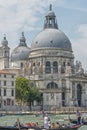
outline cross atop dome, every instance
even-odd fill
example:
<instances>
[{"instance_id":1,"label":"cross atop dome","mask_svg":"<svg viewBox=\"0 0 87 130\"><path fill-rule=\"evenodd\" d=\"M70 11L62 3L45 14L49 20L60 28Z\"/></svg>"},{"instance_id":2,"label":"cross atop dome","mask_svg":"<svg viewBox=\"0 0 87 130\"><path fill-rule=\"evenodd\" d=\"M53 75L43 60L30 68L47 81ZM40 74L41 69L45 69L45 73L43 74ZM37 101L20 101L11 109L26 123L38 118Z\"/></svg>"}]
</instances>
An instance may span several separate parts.
<instances>
[{"instance_id":1,"label":"cross atop dome","mask_svg":"<svg viewBox=\"0 0 87 130\"><path fill-rule=\"evenodd\" d=\"M2 39L6 40L6 34L4 34L4 38Z\"/></svg>"},{"instance_id":2,"label":"cross atop dome","mask_svg":"<svg viewBox=\"0 0 87 130\"><path fill-rule=\"evenodd\" d=\"M50 4L49 9L51 12L52 10L52 4Z\"/></svg>"}]
</instances>

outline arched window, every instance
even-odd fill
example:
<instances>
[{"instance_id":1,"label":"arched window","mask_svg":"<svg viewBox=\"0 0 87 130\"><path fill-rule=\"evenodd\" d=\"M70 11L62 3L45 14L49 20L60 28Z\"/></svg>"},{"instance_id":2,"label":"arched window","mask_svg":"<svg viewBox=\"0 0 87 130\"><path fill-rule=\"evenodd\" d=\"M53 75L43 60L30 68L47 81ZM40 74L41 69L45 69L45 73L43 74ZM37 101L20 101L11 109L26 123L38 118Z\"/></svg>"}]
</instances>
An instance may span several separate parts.
<instances>
[{"instance_id":1,"label":"arched window","mask_svg":"<svg viewBox=\"0 0 87 130\"><path fill-rule=\"evenodd\" d=\"M12 99L12 106L14 106L14 101Z\"/></svg>"},{"instance_id":2,"label":"arched window","mask_svg":"<svg viewBox=\"0 0 87 130\"><path fill-rule=\"evenodd\" d=\"M65 65L66 63L64 61L61 67L61 73L65 73Z\"/></svg>"},{"instance_id":3,"label":"arched window","mask_svg":"<svg viewBox=\"0 0 87 130\"><path fill-rule=\"evenodd\" d=\"M58 64L55 60L55 62L53 62L53 73L57 73L58 71Z\"/></svg>"},{"instance_id":4,"label":"arched window","mask_svg":"<svg viewBox=\"0 0 87 130\"><path fill-rule=\"evenodd\" d=\"M6 106L6 101L4 99L4 106Z\"/></svg>"},{"instance_id":5,"label":"arched window","mask_svg":"<svg viewBox=\"0 0 87 130\"><path fill-rule=\"evenodd\" d=\"M81 106L82 96L82 87L79 83L77 86L77 98L78 106Z\"/></svg>"},{"instance_id":6,"label":"arched window","mask_svg":"<svg viewBox=\"0 0 87 130\"><path fill-rule=\"evenodd\" d=\"M20 67L23 68L23 63L21 61Z\"/></svg>"},{"instance_id":7,"label":"arched window","mask_svg":"<svg viewBox=\"0 0 87 130\"><path fill-rule=\"evenodd\" d=\"M45 72L47 73L51 73L51 66L49 61L46 62L46 67Z\"/></svg>"},{"instance_id":8,"label":"arched window","mask_svg":"<svg viewBox=\"0 0 87 130\"><path fill-rule=\"evenodd\" d=\"M4 89L4 96L6 96L6 89Z\"/></svg>"},{"instance_id":9,"label":"arched window","mask_svg":"<svg viewBox=\"0 0 87 130\"><path fill-rule=\"evenodd\" d=\"M14 96L14 90L12 88L11 95L12 96Z\"/></svg>"},{"instance_id":10,"label":"arched window","mask_svg":"<svg viewBox=\"0 0 87 130\"><path fill-rule=\"evenodd\" d=\"M58 89L58 85L56 83L52 82L47 85L47 89Z\"/></svg>"}]
</instances>

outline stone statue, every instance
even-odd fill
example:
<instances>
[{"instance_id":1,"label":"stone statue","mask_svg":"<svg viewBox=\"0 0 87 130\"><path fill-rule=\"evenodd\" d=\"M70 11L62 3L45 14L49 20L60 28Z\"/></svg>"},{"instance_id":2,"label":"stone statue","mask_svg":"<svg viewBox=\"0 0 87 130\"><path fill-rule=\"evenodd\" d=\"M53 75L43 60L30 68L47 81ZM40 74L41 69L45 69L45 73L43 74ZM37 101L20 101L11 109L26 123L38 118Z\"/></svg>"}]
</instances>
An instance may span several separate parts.
<instances>
[{"instance_id":1,"label":"stone statue","mask_svg":"<svg viewBox=\"0 0 87 130\"><path fill-rule=\"evenodd\" d=\"M82 67L82 63L80 61L76 61L76 70L77 74L78 72L83 73L84 73L84 69Z\"/></svg>"}]
</instances>

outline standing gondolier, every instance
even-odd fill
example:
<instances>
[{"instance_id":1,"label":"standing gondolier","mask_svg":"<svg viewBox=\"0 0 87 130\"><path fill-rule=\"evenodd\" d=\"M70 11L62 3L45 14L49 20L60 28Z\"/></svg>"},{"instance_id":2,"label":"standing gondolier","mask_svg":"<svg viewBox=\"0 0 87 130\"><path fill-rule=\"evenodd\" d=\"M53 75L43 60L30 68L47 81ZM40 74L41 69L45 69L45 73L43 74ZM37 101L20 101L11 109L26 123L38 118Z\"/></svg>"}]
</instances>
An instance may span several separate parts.
<instances>
[{"instance_id":1,"label":"standing gondolier","mask_svg":"<svg viewBox=\"0 0 87 130\"><path fill-rule=\"evenodd\" d=\"M81 114L78 109L76 113L77 119L77 124L80 124L81 122Z\"/></svg>"}]
</instances>

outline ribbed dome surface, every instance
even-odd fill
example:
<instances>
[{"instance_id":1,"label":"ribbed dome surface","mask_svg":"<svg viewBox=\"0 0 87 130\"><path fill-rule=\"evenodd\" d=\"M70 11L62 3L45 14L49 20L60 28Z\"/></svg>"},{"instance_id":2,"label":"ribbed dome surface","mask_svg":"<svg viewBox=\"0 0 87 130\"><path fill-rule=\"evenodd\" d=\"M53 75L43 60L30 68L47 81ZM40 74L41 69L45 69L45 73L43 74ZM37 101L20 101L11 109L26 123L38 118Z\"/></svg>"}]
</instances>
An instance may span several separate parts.
<instances>
[{"instance_id":1,"label":"ribbed dome surface","mask_svg":"<svg viewBox=\"0 0 87 130\"><path fill-rule=\"evenodd\" d=\"M34 40L31 45L31 49L36 50L34 49L47 48L49 47L50 48L57 48L66 50L71 51L72 51L71 43L70 42L68 38L63 32L58 29L53 29L49 28L51 29L45 29L37 35L35 39Z\"/></svg>"},{"instance_id":2,"label":"ribbed dome surface","mask_svg":"<svg viewBox=\"0 0 87 130\"><path fill-rule=\"evenodd\" d=\"M11 61L25 60L27 60L29 56L30 50L31 49L27 46L25 36L24 38L24 34L22 31L22 37L20 38L20 42L18 46L12 51L11 56Z\"/></svg>"},{"instance_id":3,"label":"ribbed dome surface","mask_svg":"<svg viewBox=\"0 0 87 130\"><path fill-rule=\"evenodd\" d=\"M29 56L30 50L30 48L25 46L20 46L16 47L13 51L11 55L11 60L14 61L23 60L27 60Z\"/></svg>"}]
</instances>

